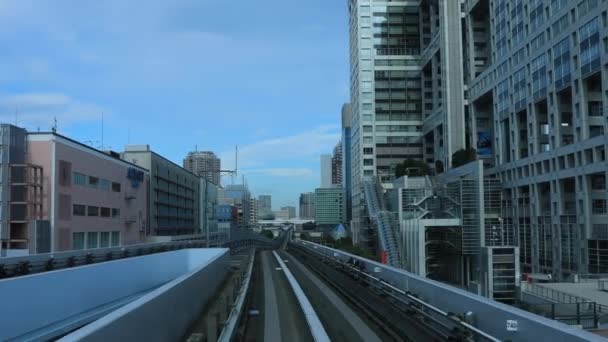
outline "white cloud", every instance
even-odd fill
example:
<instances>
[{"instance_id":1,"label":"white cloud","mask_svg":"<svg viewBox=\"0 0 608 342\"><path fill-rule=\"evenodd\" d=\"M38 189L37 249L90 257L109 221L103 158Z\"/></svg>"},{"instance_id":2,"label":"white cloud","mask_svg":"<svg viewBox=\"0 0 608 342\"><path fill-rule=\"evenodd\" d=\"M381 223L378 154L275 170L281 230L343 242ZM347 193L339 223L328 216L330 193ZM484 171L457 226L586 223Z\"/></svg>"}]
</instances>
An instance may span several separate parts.
<instances>
[{"instance_id":1,"label":"white cloud","mask_svg":"<svg viewBox=\"0 0 608 342\"><path fill-rule=\"evenodd\" d=\"M17 123L21 126L32 129L38 127L47 131L53 124L54 118L57 118L59 128L71 125L78 122L91 121L99 120L103 112L107 118L111 114L105 109L97 105L81 101L74 99L67 95L60 93L25 93L21 94L0 94L0 122L5 122L14 123L17 119Z\"/></svg>"},{"instance_id":2,"label":"white cloud","mask_svg":"<svg viewBox=\"0 0 608 342\"><path fill-rule=\"evenodd\" d=\"M244 146L239 146L239 168L245 169L250 168L276 167L276 163L284 162L305 164L311 158L319 157L321 153L329 153L333 147L340 140L339 126L335 125L322 125L310 130L293 135L263 140ZM234 150L229 150L221 154L223 165L234 165Z\"/></svg>"}]
</instances>

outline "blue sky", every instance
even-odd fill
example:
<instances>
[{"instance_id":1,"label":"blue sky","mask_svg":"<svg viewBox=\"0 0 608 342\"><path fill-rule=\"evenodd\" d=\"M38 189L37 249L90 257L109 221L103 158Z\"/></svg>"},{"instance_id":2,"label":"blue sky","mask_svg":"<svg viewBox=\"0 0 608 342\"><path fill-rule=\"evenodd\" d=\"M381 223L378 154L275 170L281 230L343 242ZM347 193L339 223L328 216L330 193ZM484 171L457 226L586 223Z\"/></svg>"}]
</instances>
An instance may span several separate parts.
<instances>
[{"instance_id":1,"label":"blue sky","mask_svg":"<svg viewBox=\"0 0 608 342\"><path fill-rule=\"evenodd\" d=\"M339 139L340 106L348 100L348 59L347 12L345 0L261 0L257 1L195 0L98 1L64 0L1 0L0 8L0 121L18 124L32 130L49 130L56 115L60 133L96 146L101 145L101 116L104 115L104 146L120 151L128 142L150 144L155 151L180 164L184 155L196 146L201 150L211 150L221 155L224 168L232 168L234 161L234 145L240 145L239 168L245 175L254 194L273 194L273 207L297 203L299 193L312 190L319 185L319 154L330 152Z\"/></svg>"}]
</instances>

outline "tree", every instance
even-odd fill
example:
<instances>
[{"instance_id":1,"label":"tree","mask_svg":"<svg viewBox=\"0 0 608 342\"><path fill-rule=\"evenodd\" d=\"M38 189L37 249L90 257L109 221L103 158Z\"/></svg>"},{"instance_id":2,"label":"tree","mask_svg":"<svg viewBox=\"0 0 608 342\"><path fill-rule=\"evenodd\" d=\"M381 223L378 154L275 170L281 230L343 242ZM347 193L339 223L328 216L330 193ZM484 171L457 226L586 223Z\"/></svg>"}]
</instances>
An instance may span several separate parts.
<instances>
[{"instance_id":1,"label":"tree","mask_svg":"<svg viewBox=\"0 0 608 342\"><path fill-rule=\"evenodd\" d=\"M462 149L455 152L452 156L452 166L454 167L458 167L464 165L477 159L477 151L473 148L469 148L467 149Z\"/></svg>"},{"instance_id":2,"label":"tree","mask_svg":"<svg viewBox=\"0 0 608 342\"><path fill-rule=\"evenodd\" d=\"M399 164L396 167L395 174L397 178L404 176L425 176L430 174L430 168L426 162L418 160L408 159Z\"/></svg>"},{"instance_id":3,"label":"tree","mask_svg":"<svg viewBox=\"0 0 608 342\"><path fill-rule=\"evenodd\" d=\"M268 230L262 230L259 234L269 239L274 239L274 235L272 231Z\"/></svg>"}]
</instances>

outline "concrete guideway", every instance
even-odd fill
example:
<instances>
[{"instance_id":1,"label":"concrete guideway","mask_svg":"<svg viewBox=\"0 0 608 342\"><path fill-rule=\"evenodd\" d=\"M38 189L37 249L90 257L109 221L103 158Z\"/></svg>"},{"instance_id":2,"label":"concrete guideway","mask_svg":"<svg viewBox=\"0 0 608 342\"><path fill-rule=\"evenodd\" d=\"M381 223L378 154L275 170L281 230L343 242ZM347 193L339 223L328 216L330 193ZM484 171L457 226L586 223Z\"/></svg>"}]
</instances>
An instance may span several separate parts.
<instances>
[{"instance_id":1,"label":"concrete guideway","mask_svg":"<svg viewBox=\"0 0 608 342\"><path fill-rule=\"evenodd\" d=\"M288 280L291 287L298 301L303 312L313 337L316 342L329 342L330 340L322 324L313 307L295 278L281 258L279 256L276 251L273 251L274 256L279 264Z\"/></svg>"},{"instance_id":2,"label":"concrete guideway","mask_svg":"<svg viewBox=\"0 0 608 342\"><path fill-rule=\"evenodd\" d=\"M264 318L262 340L268 342L292 341L295 342L306 342L314 340L304 314L283 270L269 251L261 251L259 255L259 264L261 268L259 275L263 277L262 284L257 284L258 287L263 284L263 290L258 294L263 296L263 300L257 301Z\"/></svg>"},{"instance_id":3,"label":"concrete guideway","mask_svg":"<svg viewBox=\"0 0 608 342\"><path fill-rule=\"evenodd\" d=\"M380 342L389 338L383 335L379 336L380 332L374 331L364 319L355 311L332 289L326 284L322 280L288 252L280 252L279 255L288 261L294 275L312 302L332 341L365 342Z\"/></svg>"}]
</instances>

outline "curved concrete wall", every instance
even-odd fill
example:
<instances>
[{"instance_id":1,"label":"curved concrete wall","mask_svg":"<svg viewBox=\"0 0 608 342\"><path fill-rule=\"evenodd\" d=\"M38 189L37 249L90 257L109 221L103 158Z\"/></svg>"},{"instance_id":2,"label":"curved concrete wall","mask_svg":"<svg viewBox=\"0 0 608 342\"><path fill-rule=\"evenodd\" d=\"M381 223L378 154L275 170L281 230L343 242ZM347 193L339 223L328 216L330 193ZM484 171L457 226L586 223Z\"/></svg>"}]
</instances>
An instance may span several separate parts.
<instances>
[{"instance_id":1,"label":"curved concrete wall","mask_svg":"<svg viewBox=\"0 0 608 342\"><path fill-rule=\"evenodd\" d=\"M208 265L218 269L223 267L228 270L229 256L227 249L186 249L181 250L113 261L3 280L0 280L0 318L0 340L39 338L48 338L48 331L63 325L67 332L74 329L65 322L75 321L82 316L110 303L123 299L127 301L155 289L172 281L197 274Z\"/></svg>"},{"instance_id":2,"label":"curved concrete wall","mask_svg":"<svg viewBox=\"0 0 608 342\"><path fill-rule=\"evenodd\" d=\"M191 325L199 316L224 279L230 267L230 257L227 249L222 253L217 253L210 258L208 254L198 252L210 250L188 250L188 261L190 268L189 272L96 321L66 336L59 341L152 341L175 341L180 340Z\"/></svg>"}]
</instances>

